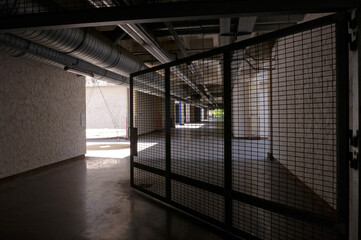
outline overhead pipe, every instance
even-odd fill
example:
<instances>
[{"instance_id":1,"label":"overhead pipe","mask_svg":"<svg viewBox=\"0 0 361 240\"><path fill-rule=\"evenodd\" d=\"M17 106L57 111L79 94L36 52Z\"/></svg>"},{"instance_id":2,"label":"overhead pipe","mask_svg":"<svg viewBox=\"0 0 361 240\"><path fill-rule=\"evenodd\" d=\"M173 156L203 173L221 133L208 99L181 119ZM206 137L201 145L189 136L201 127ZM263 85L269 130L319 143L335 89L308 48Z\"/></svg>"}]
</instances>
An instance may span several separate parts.
<instances>
[{"instance_id":1,"label":"overhead pipe","mask_svg":"<svg viewBox=\"0 0 361 240\"><path fill-rule=\"evenodd\" d=\"M92 65L96 65L105 70L109 70L107 74L110 75L114 73L128 77L130 73L136 72L147 68L144 64L133 55L118 45L114 45L111 41L95 31L79 29L60 29L56 30L42 30L44 31L35 30L19 31L13 32L16 36L24 38L30 41L47 47L57 51L62 52L73 57L84 60ZM164 81L149 81L148 79L138 78L138 81L144 84L144 88L157 89L157 91L164 92ZM188 99L185 91L181 89L173 88L170 94L179 99Z\"/></svg>"},{"instance_id":2,"label":"overhead pipe","mask_svg":"<svg viewBox=\"0 0 361 240\"><path fill-rule=\"evenodd\" d=\"M89 76L100 80L104 80L119 85L125 85L129 88L129 79L123 76L101 68L82 60L54 50L32 42L10 34L0 34L0 53L6 54L15 57L20 57L54 66L67 71L70 72L85 76ZM141 82L137 81L138 79L134 81L134 89L141 92L158 96L164 98L164 92L148 86ZM186 99L177 95L172 95L172 97L186 102Z\"/></svg>"},{"instance_id":3,"label":"overhead pipe","mask_svg":"<svg viewBox=\"0 0 361 240\"><path fill-rule=\"evenodd\" d=\"M129 76L130 73L139 71L144 69L147 67L134 56L119 46L115 46L107 39L100 34L93 31L85 31L81 29L58 29L60 30L26 31L16 32L13 34L28 40L61 52L66 53L71 56L83 59L86 61L115 73L125 76ZM149 79L143 78L139 78L138 81L143 83L146 88L157 89L163 93L165 90L164 81L149 81ZM171 94L178 98L183 99L187 99L186 93L180 89L174 89Z\"/></svg>"},{"instance_id":4,"label":"overhead pipe","mask_svg":"<svg viewBox=\"0 0 361 240\"><path fill-rule=\"evenodd\" d=\"M117 25L121 28L129 35L149 52L157 59L163 64L170 62L174 60L167 50L161 47L159 44L154 38L145 28L138 24L123 24L121 25ZM174 73L176 75L187 84L210 104L214 103L209 99L207 95L202 92L189 78L183 71L180 67L175 67L171 69ZM93 6L97 8L106 6L107 7L114 6L114 3L110 0L102 0L98 1L88 0Z\"/></svg>"},{"instance_id":5,"label":"overhead pipe","mask_svg":"<svg viewBox=\"0 0 361 240\"><path fill-rule=\"evenodd\" d=\"M71 56L77 57L113 72L120 74L124 76L129 76L130 73L139 71L146 68L143 63L130 53L118 45L114 45L110 40L106 38L96 31L80 29L59 29L57 30L30 30L13 32L13 34L31 41L53 49L62 52L69 54Z\"/></svg>"},{"instance_id":6,"label":"overhead pipe","mask_svg":"<svg viewBox=\"0 0 361 240\"><path fill-rule=\"evenodd\" d=\"M81 72L89 72L93 73L94 77L98 79L104 79L112 81L114 83L122 85L123 84L129 84L129 80L125 77L115 73L108 71L84 61L48 48L40 45L18 37L11 34L0 34L0 52L9 55L16 57L22 57L55 66L64 69L65 65L66 66L77 69Z\"/></svg>"},{"instance_id":7,"label":"overhead pipe","mask_svg":"<svg viewBox=\"0 0 361 240\"><path fill-rule=\"evenodd\" d=\"M122 25L117 25L121 28L136 41L163 64L170 62L174 60L167 51L165 51L151 35L142 27L136 24L126 24ZM174 67L171 69L173 73L186 83L197 93L206 100L210 105L214 103L209 99L207 95L202 92L189 78L180 67Z\"/></svg>"}]
</instances>

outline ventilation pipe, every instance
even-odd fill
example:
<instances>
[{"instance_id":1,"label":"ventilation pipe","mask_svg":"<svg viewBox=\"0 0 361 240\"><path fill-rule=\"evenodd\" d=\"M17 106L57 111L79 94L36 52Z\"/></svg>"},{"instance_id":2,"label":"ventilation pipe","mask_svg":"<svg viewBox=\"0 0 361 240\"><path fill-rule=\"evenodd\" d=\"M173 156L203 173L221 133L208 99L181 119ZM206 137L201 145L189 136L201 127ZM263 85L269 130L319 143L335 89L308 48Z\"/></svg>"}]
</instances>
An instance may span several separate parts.
<instances>
[{"instance_id":1,"label":"ventilation pipe","mask_svg":"<svg viewBox=\"0 0 361 240\"><path fill-rule=\"evenodd\" d=\"M82 29L59 29L57 30L47 30L37 31L31 30L18 32L14 32L13 34L28 40L42 45L67 54L71 56L79 58L108 70L128 77L130 73L139 71L146 68L142 62L137 59L130 53L118 45L114 45L111 41L103 36L99 33L90 29L86 30Z\"/></svg>"},{"instance_id":2,"label":"ventilation pipe","mask_svg":"<svg viewBox=\"0 0 361 240\"><path fill-rule=\"evenodd\" d=\"M86 60L78 63L89 62L92 67L98 66L109 75L116 73L117 78L119 78L118 74L128 77L130 73L136 72L147 68L145 65L129 52L117 45L115 45L109 40L96 31L79 29L60 29L56 30L45 30L41 31L37 30L17 31L12 33L19 37L24 38L30 41L47 47L60 52L66 53L69 58L71 56L79 59ZM164 82L154 78L159 81L151 81L139 77L137 79L139 84L149 89L157 89L158 92L164 92ZM178 99L185 101L188 97L186 91L181 89L173 88L171 95ZM18 4L14 4L14 8L18 7ZM11 4L6 3L5 5L10 6ZM87 70L84 72L93 72L88 70ZM204 105L201 101L199 104ZM68 70L73 68L67 68Z\"/></svg>"},{"instance_id":3,"label":"ventilation pipe","mask_svg":"<svg viewBox=\"0 0 361 240\"><path fill-rule=\"evenodd\" d=\"M0 53L6 54L15 57L20 57L57 67L70 72L85 76L90 76L97 79L107 81L119 85L125 85L129 88L129 79L123 76L106 70L79 59L40 45L18 37L11 34L0 34ZM154 95L161 97L164 97L164 92L150 87L141 82L135 81L134 85L134 89L141 92ZM187 100L179 96L171 95L173 97L182 101ZM202 106L200 103L196 105Z\"/></svg>"},{"instance_id":4,"label":"ventilation pipe","mask_svg":"<svg viewBox=\"0 0 361 240\"><path fill-rule=\"evenodd\" d=\"M144 69L147 67L134 56L119 46L115 46L107 39L100 34L94 31L85 31L81 29L61 29L57 30L29 31L14 32L14 34L35 43L48 47L57 51L66 53L71 56L82 59L93 64L106 69L112 72L120 74L124 76L129 76L130 73L139 71ZM143 84L144 88L157 89L159 91L164 92L165 87L164 82L155 78L151 80L139 77L138 80L139 84ZM175 89L170 93L178 99L187 99L187 93L183 90L179 89Z\"/></svg>"}]
</instances>

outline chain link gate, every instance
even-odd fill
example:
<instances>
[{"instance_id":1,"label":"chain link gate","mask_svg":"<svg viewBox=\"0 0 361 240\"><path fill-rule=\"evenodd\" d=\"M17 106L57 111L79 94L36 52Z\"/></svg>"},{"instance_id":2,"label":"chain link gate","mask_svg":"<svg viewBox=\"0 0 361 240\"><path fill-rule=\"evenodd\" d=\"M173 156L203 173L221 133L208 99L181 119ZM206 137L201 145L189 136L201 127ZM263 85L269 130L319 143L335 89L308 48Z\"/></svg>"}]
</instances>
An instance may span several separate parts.
<instances>
[{"instance_id":1,"label":"chain link gate","mask_svg":"<svg viewBox=\"0 0 361 240\"><path fill-rule=\"evenodd\" d=\"M343 239L347 236L348 200L348 58L346 17L343 13L326 17L166 64L132 74L130 80L131 181L132 187L235 235L249 239Z\"/></svg>"}]
</instances>

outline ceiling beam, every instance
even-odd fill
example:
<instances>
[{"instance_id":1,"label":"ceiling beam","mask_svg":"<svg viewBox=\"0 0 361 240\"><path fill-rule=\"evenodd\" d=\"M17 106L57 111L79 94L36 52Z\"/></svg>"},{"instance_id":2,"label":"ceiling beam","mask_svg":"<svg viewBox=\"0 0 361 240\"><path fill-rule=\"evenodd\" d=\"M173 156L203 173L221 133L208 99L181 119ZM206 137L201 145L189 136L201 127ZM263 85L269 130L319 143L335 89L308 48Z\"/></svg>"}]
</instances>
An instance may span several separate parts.
<instances>
[{"instance_id":1,"label":"ceiling beam","mask_svg":"<svg viewBox=\"0 0 361 240\"><path fill-rule=\"evenodd\" d=\"M176 30L178 35L180 36L195 35L208 35L219 34L220 32L218 25L217 27L204 27L200 28L184 29L178 29ZM282 24L258 24L254 25L253 30L255 32L269 32L296 25L296 23L286 23ZM168 30L154 30L153 33L156 37L164 37L171 36ZM231 28L231 32L235 32L235 28ZM127 37L123 39L129 39L129 37Z\"/></svg>"},{"instance_id":2,"label":"ceiling beam","mask_svg":"<svg viewBox=\"0 0 361 240\"><path fill-rule=\"evenodd\" d=\"M291 14L273 15L269 14L265 16L261 16L257 17L256 24L277 24L282 23L299 22L303 21L304 18L304 14ZM176 30L180 28L192 28L202 26L207 27L218 26L219 24L219 19L208 19L204 20L200 20L180 21L172 22L172 24L175 30ZM148 23L147 26L152 29L162 30L166 30L167 29L162 22L159 22L155 23ZM240 20L236 18L232 18L234 19L231 19L231 25L236 25L239 21Z\"/></svg>"},{"instance_id":3,"label":"ceiling beam","mask_svg":"<svg viewBox=\"0 0 361 240\"><path fill-rule=\"evenodd\" d=\"M239 41L247 39L251 37L251 31L252 32L253 32L255 24L257 17L253 16L251 17L240 17L239 19L237 32L239 33L244 32L249 32L250 34L240 35L236 37L236 41Z\"/></svg>"},{"instance_id":4,"label":"ceiling beam","mask_svg":"<svg viewBox=\"0 0 361 240\"><path fill-rule=\"evenodd\" d=\"M230 44L232 40L231 38L233 38L228 34L231 34L231 18L221 18L219 19L220 31L220 46L224 46Z\"/></svg>"},{"instance_id":5,"label":"ceiling beam","mask_svg":"<svg viewBox=\"0 0 361 240\"><path fill-rule=\"evenodd\" d=\"M123 24L130 23L142 23L159 22L201 19L207 19L224 17L257 16L270 14L295 13L305 13L334 12L361 6L360 0L342 0L316 1L312 0L296 1L282 0L278 1L260 0L256 1L252 0L247 0L243 1L229 1L193 2L183 2L163 3L144 5L135 5L116 7L95 8L72 10L60 10L56 12L6 16L0 16L0 31L8 31L16 29L36 29L88 27Z\"/></svg>"},{"instance_id":6,"label":"ceiling beam","mask_svg":"<svg viewBox=\"0 0 361 240\"><path fill-rule=\"evenodd\" d=\"M185 45L185 44L182 39L181 40L174 28L171 22L165 22L165 24L168 28L169 31L173 37L178 46L184 57L187 57L188 55Z\"/></svg>"}]
</instances>

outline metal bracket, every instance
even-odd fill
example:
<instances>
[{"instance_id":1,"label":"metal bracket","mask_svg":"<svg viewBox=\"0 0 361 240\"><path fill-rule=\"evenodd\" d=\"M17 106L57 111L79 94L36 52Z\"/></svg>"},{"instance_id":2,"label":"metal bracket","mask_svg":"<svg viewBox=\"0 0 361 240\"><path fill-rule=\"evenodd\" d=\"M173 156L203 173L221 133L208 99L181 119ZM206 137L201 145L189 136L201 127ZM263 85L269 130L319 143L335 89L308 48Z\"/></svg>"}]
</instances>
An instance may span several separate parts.
<instances>
[{"instance_id":1,"label":"metal bracket","mask_svg":"<svg viewBox=\"0 0 361 240\"><path fill-rule=\"evenodd\" d=\"M350 142L349 146L350 154L349 159L350 163L350 167L356 170L358 169L358 155L359 149L358 144L359 146L358 140L359 132L357 129L356 136L353 135L352 130L350 130L350 139L349 137Z\"/></svg>"},{"instance_id":2,"label":"metal bracket","mask_svg":"<svg viewBox=\"0 0 361 240\"><path fill-rule=\"evenodd\" d=\"M356 10L352 10L350 13L349 20L349 28L351 29L351 33L349 34L350 50L352 51L356 51L357 49L357 30L358 32L357 25L357 12Z\"/></svg>"}]
</instances>

